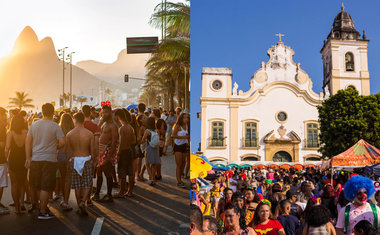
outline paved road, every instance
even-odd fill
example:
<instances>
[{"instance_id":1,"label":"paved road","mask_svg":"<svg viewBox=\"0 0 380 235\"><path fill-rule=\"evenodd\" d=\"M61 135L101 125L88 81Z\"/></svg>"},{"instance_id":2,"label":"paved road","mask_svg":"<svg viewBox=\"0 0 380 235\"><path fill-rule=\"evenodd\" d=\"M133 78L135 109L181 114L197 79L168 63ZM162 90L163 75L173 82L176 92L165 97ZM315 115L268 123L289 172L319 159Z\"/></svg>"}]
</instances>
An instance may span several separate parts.
<instances>
[{"instance_id":1,"label":"paved road","mask_svg":"<svg viewBox=\"0 0 380 235\"><path fill-rule=\"evenodd\" d=\"M50 208L57 218L46 221L39 221L36 214L29 214L15 215L13 207L9 207L12 212L8 215L4 215L0 216L0 234L47 234L51 235L58 234L165 234L188 234L189 215L188 196L189 182L185 180L187 187L186 189L177 188L175 182L175 164L173 155L162 156L162 172L163 180L153 187L144 182L137 182L134 192L134 197L126 199L115 199L113 203L96 203L89 211L89 217L81 217L75 213L77 207L73 190L70 197L70 203L75 209L69 212L63 212L60 208L58 202L50 203ZM4 205L9 205L12 201L9 187L5 189L2 201ZM106 189L104 184L100 195L105 195ZM114 189L114 193L118 192L118 189Z\"/></svg>"}]
</instances>

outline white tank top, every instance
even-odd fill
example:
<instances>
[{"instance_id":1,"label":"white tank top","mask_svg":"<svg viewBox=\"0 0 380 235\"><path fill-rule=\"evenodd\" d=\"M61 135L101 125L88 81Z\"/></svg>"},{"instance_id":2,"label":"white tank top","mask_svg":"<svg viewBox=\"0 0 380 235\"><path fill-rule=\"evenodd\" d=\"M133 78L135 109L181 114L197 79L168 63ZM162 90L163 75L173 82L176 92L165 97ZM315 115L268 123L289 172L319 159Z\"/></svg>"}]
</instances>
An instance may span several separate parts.
<instances>
[{"instance_id":1,"label":"white tank top","mask_svg":"<svg viewBox=\"0 0 380 235\"><path fill-rule=\"evenodd\" d=\"M181 129L177 132L177 136L184 136L188 135L188 130L187 130L188 128L186 124L186 130L183 129L181 125L180 128ZM188 139L178 139L176 137L174 141L176 145L188 144Z\"/></svg>"}]
</instances>

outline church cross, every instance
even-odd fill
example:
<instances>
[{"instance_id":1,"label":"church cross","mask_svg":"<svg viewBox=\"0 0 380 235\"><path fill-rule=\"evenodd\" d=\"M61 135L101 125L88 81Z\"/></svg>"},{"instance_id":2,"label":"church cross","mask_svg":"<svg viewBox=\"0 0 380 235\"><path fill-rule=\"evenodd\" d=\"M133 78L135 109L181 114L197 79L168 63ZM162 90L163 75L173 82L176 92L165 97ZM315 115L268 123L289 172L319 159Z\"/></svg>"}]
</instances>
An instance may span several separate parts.
<instances>
[{"instance_id":1,"label":"church cross","mask_svg":"<svg viewBox=\"0 0 380 235\"><path fill-rule=\"evenodd\" d=\"M275 35L279 37L279 42L282 42L281 39L282 36L286 36L283 34L279 33Z\"/></svg>"}]
</instances>

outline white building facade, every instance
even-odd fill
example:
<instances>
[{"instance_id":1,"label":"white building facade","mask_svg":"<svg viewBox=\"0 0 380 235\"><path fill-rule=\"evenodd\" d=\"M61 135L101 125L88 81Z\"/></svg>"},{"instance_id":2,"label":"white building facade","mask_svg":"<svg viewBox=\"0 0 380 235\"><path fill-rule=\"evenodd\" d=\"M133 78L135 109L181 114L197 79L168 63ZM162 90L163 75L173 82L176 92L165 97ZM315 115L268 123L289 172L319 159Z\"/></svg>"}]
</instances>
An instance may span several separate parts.
<instances>
[{"instance_id":1,"label":"white building facade","mask_svg":"<svg viewBox=\"0 0 380 235\"><path fill-rule=\"evenodd\" d=\"M238 84L232 80L232 70L228 68L216 68L204 67L202 73L202 95L200 99L201 107L201 151L209 160L236 161L259 161L294 162L317 161L321 159L318 136L319 132L318 113L317 106L331 94L335 94L340 89L353 88L358 90L360 94L369 95L369 76L367 58L367 49L368 41L365 37L361 38L359 33L355 29L350 15L344 11L343 5L342 10L335 18L332 29L321 51L324 67L324 93L316 94L313 90L313 84L307 73L302 69L300 64L293 61L294 51L281 41L281 34L277 45L273 46L268 50L269 60L261 65L250 80L250 89L246 91L238 90Z\"/></svg>"}]
</instances>

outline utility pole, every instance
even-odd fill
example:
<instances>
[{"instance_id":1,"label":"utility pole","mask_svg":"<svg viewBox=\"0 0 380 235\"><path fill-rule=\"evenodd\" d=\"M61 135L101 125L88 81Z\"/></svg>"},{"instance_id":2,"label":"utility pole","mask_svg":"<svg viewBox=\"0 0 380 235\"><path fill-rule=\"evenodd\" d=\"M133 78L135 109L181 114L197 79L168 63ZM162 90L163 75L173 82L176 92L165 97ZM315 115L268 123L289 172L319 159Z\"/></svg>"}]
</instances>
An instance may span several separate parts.
<instances>
[{"instance_id":1,"label":"utility pole","mask_svg":"<svg viewBox=\"0 0 380 235\"><path fill-rule=\"evenodd\" d=\"M62 90L63 88L62 93L62 97L63 103L62 101L61 107L65 106L64 105L65 100L64 97L64 83L65 75L64 77L65 71L65 50L69 47L65 47L63 48L58 50L60 59L62 59L63 66L63 83ZM62 55L62 58L61 57Z\"/></svg>"},{"instance_id":2,"label":"utility pole","mask_svg":"<svg viewBox=\"0 0 380 235\"><path fill-rule=\"evenodd\" d=\"M68 57L70 65L70 94L69 98L70 102L70 111L72 108L72 96L73 98L72 89L72 55L76 52L72 52L68 54Z\"/></svg>"},{"instance_id":3,"label":"utility pole","mask_svg":"<svg viewBox=\"0 0 380 235\"><path fill-rule=\"evenodd\" d=\"M161 21L161 40L162 42L165 38L166 40L166 6L167 8L166 0L162 0L161 7L161 11L163 15L162 14Z\"/></svg>"},{"instance_id":4,"label":"utility pole","mask_svg":"<svg viewBox=\"0 0 380 235\"><path fill-rule=\"evenodd\" d=\"M166 33L167 35L166 29L167 31L166 24L167 24L166 19L167 5L167 0L164 0L165 8L164 24L164 30L165 28L164 34L165 32L164 37L165 40L166 38Z\"/></svg>"}]
</instances>

